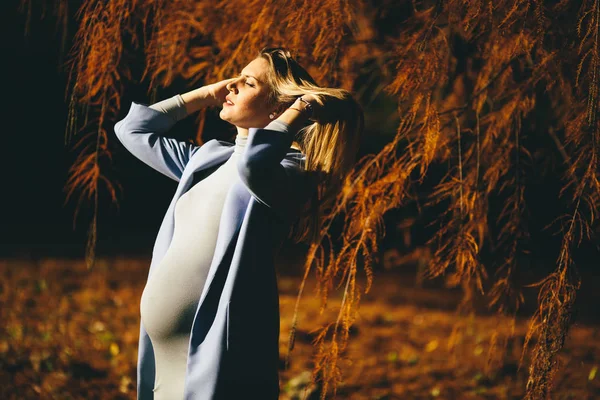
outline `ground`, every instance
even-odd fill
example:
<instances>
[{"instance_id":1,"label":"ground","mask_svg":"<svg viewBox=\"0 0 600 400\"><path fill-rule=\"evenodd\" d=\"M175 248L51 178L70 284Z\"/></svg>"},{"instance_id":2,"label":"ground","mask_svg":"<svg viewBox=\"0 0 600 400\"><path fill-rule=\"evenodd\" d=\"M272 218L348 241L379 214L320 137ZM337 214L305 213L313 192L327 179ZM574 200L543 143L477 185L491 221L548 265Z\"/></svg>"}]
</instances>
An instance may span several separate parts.
<instances>
[{"instance_id":1,"label":"ground","mask_svg":"<svg viewBox=\"0 0 600 400\"><path fill-rule=\"evenodd\" d=\"M135 376L139 315L139 302L150 260L143 258L112 258L99 260L91 272L77 259L1 260L0 265L0 399L135 399ZM520 399L524 396L528 373L528 354L518 368L528 321L525 317L517 319L505 353L490 364L486 362L493 332L499 340L510 333L510 321L490 315L458 315L454 310L460 296L460 292L438 287L416 286L410 274L382 271L376 273L372 289L362 297L358 318L352 330L348 347L341 362L342 382L338 388L336 399ZM575 320L559 358L561 362L551 399L600 399L600 376L597 372L600 361L600 326L595 322ZM297 338L288 369L281 368L281 399L302 398L303 393L312 391L309 383L312 364L314 330L322 323L334 319L340 296L334 296L323 314L319 315L319 301L313 293L314 284L311 280L301 303ZM281 359L285 357L294 304L299 283L299 277L280 274L281 335L280 339ZM460 335L452 334L452 326L461 326Z\"/></svg>"}]
</instances>

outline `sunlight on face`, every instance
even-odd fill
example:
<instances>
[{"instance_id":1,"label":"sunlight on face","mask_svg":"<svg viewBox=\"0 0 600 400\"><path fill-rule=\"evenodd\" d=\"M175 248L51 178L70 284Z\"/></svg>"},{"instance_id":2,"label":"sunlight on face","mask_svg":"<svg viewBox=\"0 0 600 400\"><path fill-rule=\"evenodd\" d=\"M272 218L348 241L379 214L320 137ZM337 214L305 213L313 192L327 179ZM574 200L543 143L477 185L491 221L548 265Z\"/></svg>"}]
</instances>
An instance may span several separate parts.
<instances>
[{"instance_id":1,"label":"sunlight on face","mask_svg":"<svg viewBox=\"0 0 600 400\"><path fill-rule=\"evenodd\" d=\"M269 62L262 58L256 58L245 67L237 78L228 84L229 93L219 115L222 119L235 125L241 128L262 128L270 122L269 115L272 107L268 107L267 101L270 88L267 82L267 73L269 66Z\"/></svg>"}]
</instances>

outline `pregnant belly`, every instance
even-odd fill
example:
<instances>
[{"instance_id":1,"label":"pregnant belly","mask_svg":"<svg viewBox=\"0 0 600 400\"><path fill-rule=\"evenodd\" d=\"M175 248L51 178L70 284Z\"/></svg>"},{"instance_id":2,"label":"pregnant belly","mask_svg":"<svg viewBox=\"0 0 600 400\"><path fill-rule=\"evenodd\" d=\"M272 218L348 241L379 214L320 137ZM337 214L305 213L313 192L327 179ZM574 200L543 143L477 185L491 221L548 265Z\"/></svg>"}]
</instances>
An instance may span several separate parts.
<instances>
[{"instance_id":1,"label":"pregnant belly","mask_svg":"<svg viewBox=\"0 0 600 400\"><path fill-rule=\"evenodd\" d=\"M171 248L149 278L141 298L140 311L142 321L155 347L172 339L177 340L180 335L189 335L193 320L206 279L212 258L212 251L202 257L202 253L194 257L177 252L175 248Z\"/></svg>"},{"instance_id":2,"label":"pregnant belly","mask_svg":"<svg viewBox=\"0 0 600 400\"><path fill-rule=\"evenodd\" d=\"M151 274L142 295L140 306L141 319L153 345L156 368L154 395L155 400L183 399L184 382L186 371L190 334L195 314L207 277L215 250L216 232L206 229L206 225L197 223L188 215L187 219L176 219L175 231L171 244L164 257Z\"/></svg>"}]
</instances>

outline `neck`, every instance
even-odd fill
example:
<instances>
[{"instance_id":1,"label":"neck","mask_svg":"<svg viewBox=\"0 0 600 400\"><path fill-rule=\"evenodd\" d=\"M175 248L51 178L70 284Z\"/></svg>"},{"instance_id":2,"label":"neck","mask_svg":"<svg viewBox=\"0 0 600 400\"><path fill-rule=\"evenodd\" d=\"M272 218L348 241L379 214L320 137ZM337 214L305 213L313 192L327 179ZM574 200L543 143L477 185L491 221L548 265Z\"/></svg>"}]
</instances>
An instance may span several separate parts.
<instances>
[{"instance_id":1,"label":"neck","mask_svg":"<svg viewBox=\"0 0 600 400\"><path fill-rule=\"evenodd\" d=\"M247 137L248 135L248 130L247 128L243 128L239 127L236 126L237 131L237 135L241 137Z\"/></svg>"}]
</instances>

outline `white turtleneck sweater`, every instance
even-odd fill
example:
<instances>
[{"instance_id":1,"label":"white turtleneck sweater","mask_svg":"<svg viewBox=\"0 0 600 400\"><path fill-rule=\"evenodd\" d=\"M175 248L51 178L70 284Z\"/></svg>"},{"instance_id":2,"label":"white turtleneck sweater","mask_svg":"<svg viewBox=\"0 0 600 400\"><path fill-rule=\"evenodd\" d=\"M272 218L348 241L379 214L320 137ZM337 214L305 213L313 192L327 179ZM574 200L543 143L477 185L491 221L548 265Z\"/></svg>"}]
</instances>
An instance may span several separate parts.
<instances>
[{"instance_id":1,"label":"white turtleneck sweater","mask_svg":"<svg viewBox=\"0 0 600 400\"><path fill-rule=\"evenodd\" d=\"M235 147L232 156L209 176L198 182L179 198L176 204L174 215L175 221L172 241L163 259L149 278L142 295L140 307L142 321L153 345L156 367L154 394L155 400L175 400L183 398L190 335L192 323L214 254L222 209L228 190L233 182L238 178L237 163L246 146L247 138L238 135L235 139ZM150 106L152 108L166 113L177 121L187 116L182 98L178 95ZM287 125L274 120L268 127L275 129Z\"/></svg>"}]
</instances>

